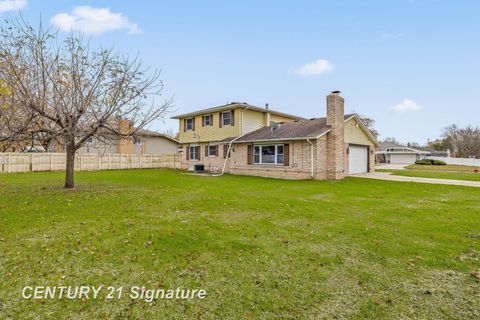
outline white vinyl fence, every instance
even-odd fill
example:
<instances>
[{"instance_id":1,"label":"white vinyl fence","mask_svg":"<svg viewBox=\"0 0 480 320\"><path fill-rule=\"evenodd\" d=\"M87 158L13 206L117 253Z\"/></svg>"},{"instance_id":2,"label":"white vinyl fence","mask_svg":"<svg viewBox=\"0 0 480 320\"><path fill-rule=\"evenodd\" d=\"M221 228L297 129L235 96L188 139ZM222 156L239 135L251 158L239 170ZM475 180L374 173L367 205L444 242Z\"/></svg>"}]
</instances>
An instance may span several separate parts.
<instances>
[{"instance_id":1,"label":"white vinyl fence","mask_svg":"<svg viewBox=\"0 0 480 320\"><path fill-rule=\"evenodd\" d=\"M480 159L468 158L461 158L443 157L439 157L427 156L426 158L435 160L439 160L443 161L448 164L460 165L475 166L480 166Z\"/></svg>"},{"instance_id":2,"label":"white vinyl fence","mask_svg":"<svg viewBox=\"0 0 480 320\"><path fill-rule=\"evenodd\" d=\"M106 154L102 155L94 154L77 154L75 161L75 170L80 171L112 170L127 169L156 168L180 168L180 154L161 155L149 154L138 155L116 154ZM66 153L0 153L0 173L50 171L65 170L66 162Z\"/></svg>"}]
</instances>

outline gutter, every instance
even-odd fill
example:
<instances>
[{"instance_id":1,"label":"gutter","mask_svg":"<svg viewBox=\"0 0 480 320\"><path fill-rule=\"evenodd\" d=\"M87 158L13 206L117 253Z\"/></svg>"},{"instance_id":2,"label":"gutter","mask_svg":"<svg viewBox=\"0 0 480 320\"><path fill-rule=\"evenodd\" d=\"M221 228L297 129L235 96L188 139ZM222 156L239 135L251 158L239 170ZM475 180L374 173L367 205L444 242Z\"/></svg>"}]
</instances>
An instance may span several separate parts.
<instances>
[{"instance_id":1,"label":"gutter","mask_svg":"<svg viewBox=\"0 0 480 320\"><path fill-rule=\"evenodd\" d=\"M311 177L313 180L314 176L314 146L312 142L311 142L309 138L307 138L306 141L310 144L311 148Z\"/></svg>"}]
</instances>

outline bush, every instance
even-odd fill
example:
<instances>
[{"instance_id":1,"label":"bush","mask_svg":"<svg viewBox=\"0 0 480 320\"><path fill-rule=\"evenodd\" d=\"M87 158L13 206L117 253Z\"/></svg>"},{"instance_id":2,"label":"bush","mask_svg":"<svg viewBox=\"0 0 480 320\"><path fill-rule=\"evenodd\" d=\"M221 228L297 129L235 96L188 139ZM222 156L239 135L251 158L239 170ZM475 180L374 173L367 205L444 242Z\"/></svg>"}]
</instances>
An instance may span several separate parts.
<instances>
[{"instance_id":1,"label":"bush","mask_svg":"<svg viewBox=\"0 0 480 320\"><path fill-rule=\"evenodd\" d=\"M433 163L431 164L436 165L445 165L447 164L443 161L439 160L433 160Z\"/></svg>"},{"instance_id":2,"label":"bush","mask_svg":"<svg viewBox=\"0 0 480 320\"><path fill-rule=\"evenodd\" d=\"M426 159L423 159L415 161L415 164L422 165L446 165L446 163L445 162L440 160Z\"/></svg>"},{"instance_id":3,"label":"bush","mask_svg":"<svg viewBox=\"0 0 480 320\"><path fill-rule=\"evenodd\" d=\"M428 159L423 159L415 161L415 164L422 165L430 165L434 164L431 162L434 160Z\"/></svg>"}]
</instances>

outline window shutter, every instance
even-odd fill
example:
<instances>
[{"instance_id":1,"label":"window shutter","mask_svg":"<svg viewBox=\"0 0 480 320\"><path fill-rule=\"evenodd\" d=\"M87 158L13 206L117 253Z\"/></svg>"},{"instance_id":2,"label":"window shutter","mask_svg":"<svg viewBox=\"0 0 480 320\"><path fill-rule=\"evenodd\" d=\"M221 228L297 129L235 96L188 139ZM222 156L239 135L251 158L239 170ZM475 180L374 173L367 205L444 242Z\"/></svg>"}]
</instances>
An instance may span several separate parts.
<instances>
[{"instance_id":1,"label":"window shutter","mask_svg":"<svg viewBox=\"0 0 480 320\"><path fill-rule=\"evenodd\" d=\"M197 118L193 117L192 120L192 131L195 131L195 119Z\"/></svg>"},{"instance_id":2,"label":"window shutter","mask_svg":"<svg viewBox=\"0 0 480 320\"><path fill-rule=\"evenodd\" d=\"M205 155L206 157L209 155L209 151L208 153L209 149L209 145L205 145Z\"/></svg>"},{"instance_id":3,"label":"window shutter","mask_svg":"<svg viewBox=\"0 0 480 320\"><path fill-rule=\"evenodd\" d=\"M227 156L228 146L226 143L224 146L223 144L223 157L225 160Z\"/></svg>"},{"instance_id":4,"label":"window shutter","mask_svg":"<svg viewBox=\"0 0 480 320\"><path fill-rule=\"evenodd\" d=\"M211 127L212 125L213 127L213 114L210 114L209 118L210 116L210 122L209 122Z\"/></svg>"},{"instance_id":5,"label":"window shutter","mask_svg":"<svg viewBox=\"0 0 480 320\"><path fill-rule=\"evenodd\" d=\"M218 154L218 145L216 145L215 148L215 155L217 158Z\"/></svg>"},{"instance_id":6,"label":"window shutter","mask_svg":"<svg viewBox=\"0 0 480 320\"><path fill-rule=\"evenodd\" d=\"M251 165L252 164L253 156L253 144L252 146L251 144L247 146L247 165Z\"/></svg>"},{"instance_id":7,"label":"window shutter","mask_svg":"<svg viewBox=\"0 0 480 320\"><path fill-rule=\"evenodd\" d=\"M289 144L284 144L284 166L289 166Z\"/></svg>"},{"instance_id":8,"label":"window shutter","mask_svg":"<svg viewBox=\"0 0 480 320\"><path fill-rule=\"evenodd\" d=\"M235 125L234 116L234 110L231 110L231 125L234 126Z\"/></svg>"},{"instance_id":9,"label":"window shutter","mask_svg":"<svg viewBox=\"0 0 480 320\"><path fill-rule=\"evenodd\" d=\"M205 125L205 120L206 116L202 116L202 127L206 126Z\"/></svg>"},{"instance_id":10,"label":"window shutter","mask_svg":"<svg viewBox=\"0 0 480 320\"><path fill-rule=\"evenodd\" d=\"M222 120L223 116L222 118L222 112L220 112L219 115L219 127L222 128L223 123L222 122L223 118Z\"/></svg>"},{"instance_id":11,"label":"window shutter","mask_svg":"<svg viewBox=\"0 0 480 320\"><path fill-rule=\"evenodd\" d=\"M184 126L183 127L185 133L187 130L187 125L186 121L187 123L186 119L183 119L183 122Z\"/></svg>"},{"instance_id":12,"label":"window shutter","mask_svg":"<svg viewBox=\"0 0 480 320\"><path fill-rule=\"evenodd\" d=\"M190 147L188 144L186 147L186 160L189 161L189 153Z\"/></svg>"}]
</instances>

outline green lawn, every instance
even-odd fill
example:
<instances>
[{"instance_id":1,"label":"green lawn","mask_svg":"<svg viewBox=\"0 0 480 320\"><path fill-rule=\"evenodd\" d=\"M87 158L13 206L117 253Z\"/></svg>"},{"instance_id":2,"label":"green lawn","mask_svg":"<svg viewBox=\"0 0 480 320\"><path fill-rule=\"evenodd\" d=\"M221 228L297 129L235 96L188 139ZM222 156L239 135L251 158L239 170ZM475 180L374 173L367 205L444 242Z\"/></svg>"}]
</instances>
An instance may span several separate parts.
<instances>
[{"instance_id":1,"label":"green lawn","mask_svg":"<svg viewBox=\"0 0 480 320\"><path fill-rule=\"evenodd\" d=\"M0 319L270 319L274 318L291 319L345 318L354 319L478 319L480 315L480 284L476 272L480 272L480 190L476 188L408 183L352 178L341 181L289 181L238 176L204 177L183 174L172 170L77 172L77 189L62 190L63 173L44 173L0 175ZM151 303L125 298L105 302L104 297L94 300L22 300L20 292L24 285L63 285L145 286L149 288L202 288L208 292L205 300L157 300Z\"/></svg>"},{"instance_id":2,"label":"green lawn","mask_svg":"<svg viewBox=\"0 0 480 320\"><path fill-rule=\"evenodd\" d=\"M480 181L480 172L475 173L472 168L479 168L477 167L462 166L452 165L441 166L435 165L410 165L405 168L405 170L385 169L377 169L377 171L382 172L390 172L394 175L400 176L415 177L429 178L461 180L474 181Z\"/></svg>"},{"instance_id":3,"label":"green lawn","mask_svg":"<svg viewBox=\"0 0 480 320\"><path fill-rule=\"evenodd\" d=\"M480 171L480 167L473 166L457 165L453 165L449 164L445 165L421 165L413 164L408 166L405 168L409 170L434 171L438 171L459 172L467 172L474 173L475 169Z\"/></svg>"}]
</instances>

